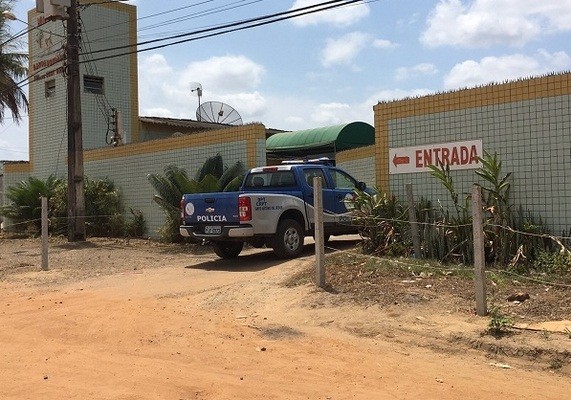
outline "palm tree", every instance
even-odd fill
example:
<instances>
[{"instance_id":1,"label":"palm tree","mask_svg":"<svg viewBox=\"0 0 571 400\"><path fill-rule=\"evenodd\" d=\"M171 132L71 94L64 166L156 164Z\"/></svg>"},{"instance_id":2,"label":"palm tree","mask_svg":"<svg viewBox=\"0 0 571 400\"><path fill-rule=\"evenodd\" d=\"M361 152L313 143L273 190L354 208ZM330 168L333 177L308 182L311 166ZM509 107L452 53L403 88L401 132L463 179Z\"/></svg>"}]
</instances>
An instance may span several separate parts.
<instances>
[{"instance_id":1,"label":"palm tree","mask_svg":"<svg viewBox=\"0 0 571 400\"><path fill-rule=\"evenodd\" d=\"M21 112L22 108L26 113L28 109L28 100L25 92L18 83L27 77L28 71L27 65L28 61L28 55L20 50L21 48L20 43L17 39L10 36L9 28L7 24L7 16L12 8L13 0L0 0L0 124L4 119L5 109L10 110L15 121L20 122L22 117Z\"/></svg>"},{"instance_id":2,"label":"palm tree","mask_svg":"<svg viewBox=\"0 0 571 400\"><path fill-rule=\"evenodd\" d=\"M182 168L170 164L164 168L164 176L159 174L150 174L146 177L157 192L154 196L154 201L162 208L166 215L166 222L159 232L162 239L168 242L176 242L182 239L179 233L180 217L179 203L183 194L188 193L205 193L219 191L237 191L242 181L245 171L243 164L239 161L229 167L225 167L221 154L216 155L207 159L195 175L194 179L190 179L186 171Z\"/></svg>"},{"instance_id":3,"label":"palm tree","mask_svg":"<svg viewBox=\"0 0 571 400\"><path fill-rule=\"evenodd\" d=\"M57 188L63 181L57 179L53 176L49 176L46 181L33 177L29 177L28 180L22 180L14 186L8 187L6 193L6 197L10 203L0 208L0 215L4 216L10 219L14 226L13 230L18 231L35 230L37 233L41 228L41 197L51 198Z\"/></svg>"}]
</instances>

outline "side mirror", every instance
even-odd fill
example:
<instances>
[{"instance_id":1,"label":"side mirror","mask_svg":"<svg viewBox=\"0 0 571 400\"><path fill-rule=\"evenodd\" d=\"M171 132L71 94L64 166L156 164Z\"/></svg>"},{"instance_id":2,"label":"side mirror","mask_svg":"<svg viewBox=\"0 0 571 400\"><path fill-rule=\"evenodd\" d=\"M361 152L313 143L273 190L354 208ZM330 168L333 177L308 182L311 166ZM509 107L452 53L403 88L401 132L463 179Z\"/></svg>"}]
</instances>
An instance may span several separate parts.
<instances>
[{"instance_id":1,"label":"side mirror","mask_svg":"<svg viewBox=\"0 0 571 400\"><path fill-rule=\"evenodd\" d=\"M367 187L365 183L363 182L358 182L356 188L361 191L365 191Z\"/></svg>"}]
</instances>

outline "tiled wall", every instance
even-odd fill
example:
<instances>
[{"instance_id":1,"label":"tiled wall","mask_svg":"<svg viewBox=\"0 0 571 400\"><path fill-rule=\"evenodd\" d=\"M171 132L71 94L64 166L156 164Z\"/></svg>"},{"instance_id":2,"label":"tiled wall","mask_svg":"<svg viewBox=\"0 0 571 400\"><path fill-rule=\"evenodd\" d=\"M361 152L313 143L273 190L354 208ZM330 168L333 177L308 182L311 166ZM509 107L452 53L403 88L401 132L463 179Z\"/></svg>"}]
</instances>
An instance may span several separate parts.
<instances>
[{"instance_id":1,"label":"tiled wall","mask_svg":"<svg viewBox=\"0 0 571 400\"><path fill-rule=\"evenodd\" d=\"M29 86L30 114L29 122L30 160L33 174L43 180L49 175L66 176L67 172L66 160L68 135L67 130L67 86L62 67L62 61L47 66L59 56L63 57L63 44L65 32L61 21L51 21L42 25L42 29L30 31L28 42L29 46L31 82ZM81 56L80 73L83 148L87 150L107 146L108 120L111 115L111 108L119 109L123 116L122 121L126 143L136 138L138 127L137 56L133 54L128 56L109 58L114 52L93 53L89 58ZM93 0L87 0L86 3L98 3L81 10L81 35L83 52L94 52L110 46L110 37L114 46L128 45L136 42L136 18L135 7L123 4L101 4ZM104 78L104 95L84 92L83 78L86 74ZM28 13L29 24L34 25L38 23L40 15L33 10ZM55 89L50 96L46 96L46 83L51 80L55 80ZM45 40L49 37L53 45L46 47ZM107 58L95 62L89 61L96 58Z\"/></svg>"},{"instance_id":2,"label":"tiled wall","mask_svg":"<svg viewBox=\"0 0 571 400\"><path fill-rule=\"evenodd\" d=\"M375 146L368 146L344 151L336 153L336 165L348 172L354 177L360 181L366 182L367 186L372 186L376 185L376 175L374 166L375 164Z\"/></svg>"},{"instance_id":3,"label":"tiled wall","mask_svg":"<svg viewBox=\"0 0 571 400\"><path fill-rule=\"evenodd\" d=\"M123 143L132 143L135 135L138 130L138 95L137 91L138 83L138 69L136 63L136 55L117 57L110 57L116 54L124 53L125 49L109 52L95 53L89 59L104 58L95 62L87 62L82 65L82 74L99 76L104 78L104 95L82 92L82 117L85 129L83 147L88 150L105 146L105 137L107 130L107 120L111 115L111 108L115 108L121 113L123 130ZM134 8L125 7L121 4L108 4L108 7L100 6L94 6L88 7L81 11L82 21L82 38L88 51L96 51L103 48L126 46L136 42L136 16Z\"/></svg>"},{"instance_id":4,"label":"tiled wall","mask_svg":"<svg viewBox=\"0 0 571 400\"><path fill-rule=\"evenodd\" d=\"M192 178L207 158L220 153L226 166L230 166L239 160L248 168L263 164L265 160L265 127L260 124L252 124L222 130L146 142L117 147L87 151L85 155L85 175L92 179L110 178L122 192L124 205L131 208L142 211L147 224L148 236L157 238L157 231L164 223L163 212L153 199L155 192L147 178L148 174L163 174L164 166L175 165L185 169Z\"/></svg>"},{"instance_id":5,"label":"tiled wall","mask_svg":"<svg viewBox=\"0 0 571 400\"><path fill-rule=\"evenodd\" d=\"M388 103L379 103L375 108L377 183L382 187L390 187L390 192L404 199L404 185L412 182L416 198L424 197L431 200L434 205L439 201L449 204L449 193L427 172L389 175L388 148L393 148L481 139L484 151L492 154L496 153L501 161L503 174L511 173L511 202L538 217L558 235L571 227L571 176L568 172L571 160L571 74L566 73L501 84ZM463 199L470 191L472 184L481 181L472 170L452 171L455 187Z\"/></svg>"}]
</instances>

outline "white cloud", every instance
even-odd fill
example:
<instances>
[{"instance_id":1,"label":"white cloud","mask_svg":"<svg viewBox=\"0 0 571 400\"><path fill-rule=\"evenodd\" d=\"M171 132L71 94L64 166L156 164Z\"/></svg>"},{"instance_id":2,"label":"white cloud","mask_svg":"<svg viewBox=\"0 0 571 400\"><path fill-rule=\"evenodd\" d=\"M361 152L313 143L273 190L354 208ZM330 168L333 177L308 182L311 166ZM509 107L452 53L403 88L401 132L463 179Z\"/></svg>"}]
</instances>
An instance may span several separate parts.
<instances>
[{"instance_id":1,"label":"white cloud","mask_svg":"<svg viewBox=\"0 0 571 400\"><path fill-rule=\"evenodd\" d=\"M144 59L143 58L142 66L147 72L154 74L167 74L172 72L172 68L168 64L165 58L160 54L154 54Z\"/></svg>"},{"instance_id":2,"label":"white cloud","mask_svg":"<svg viewBox=\"0 0 571 400\"><path fill-rule=\"evenodd\" d=\"M239 93L220 95L219 100L234 106L240 114L242 116L252 116L262 114L266 111L267 105L267 101L261 93L256 91L251 93Z\"/></svg>"},{"instance_id":3,"label":"white cloud","mask_svg":"<svg viewBox=\"0 0 571 400\"><path fill-rule=\"evenodd\" d=\"M152 107L150 108L146 108L144 113L141 115L146 116L159 117L168 118L172 118L176 117L173 114L172 110L166 108L156 107Z\"/></svg>"},{"instance_id":4,"label":"white cloud","mask_svg":"<svg viewBox=\"0 0 571 400\"><path fill-rule=\"evenodd\" d=\"M300 26L316 25L324 23L336 26L350 26L369 15L370 9L368 5L363 3L359 3L340 7L325 11L321 11L300 17L292 19L292 21L295 25ZM322 2L322 0L296 0L290 10L311 6Z\"/></svg>"},{"instance_id":5,"label":"white cloud","mask_svg":"<svg viewBox=\"0 0 571 400\"><path fill-rule=\"evenodd\" d=\"M350 65L358 54L370 43L371 39L370 35L360 32L353 32L337 39L327 39L326 46L322 51L322 66L329 67L335 65Z\"/></svg>"},{"instance_id":6,"label":"white cloud","mask_svg":"<svg viewBox=\"0 0 571 400\"><path fill-rule=\"evenodd\" d=\"M155 54L148 57L140 59L139 78L140 110L141 115L194 119L198 101L196 92L191 92L191 84L197 82L201 84L203 88L202 102L209 101L220 101L225 102L237 109L243 119L248 120L249 116L263 111L266 106L264 97L254 89L261 84L265 71L264 67L243 56L231 55L211 58L191 63L181 70L176 70L170 66L165 58L159 54Z\"/></svg>"},{"instance_id":7,"label":"white cloud","mask_svg":"<svg viewBox=\"0 0 571 400\"><path fill-rule=\"evenodd\" d=\"M356 121L364 121L373 124L373 103L344 103L340 102L318 103L311 100L292 95L293 96L269 97L267 103L271 105L256 120L261 121L268 127L289 130L299 130L334 125Z\"/></svg>"},{"instance_id":8,"label":"white cloud","mask_svg":"<svg viewBox=\"0 0 571 400\"><path fill-rule=\"evenodd\" d=\"M8 116L0 125L0 160L29 160L28 145L28 117L24 116L19 124L17 124ZM11 115L10 113L6 113L7 115Z\"/></svg>"},{"instance_id":9,"label":"white cloud","mask_svg":"<svg viewBox=\"0 0 571 400\"><path fill-rule=\"evenodd\" d=\"M566 52L561 52L549 53L541 49L535 57L519 54L508 55L501 57L486 57L478 62L473 60L468 60L454 66L444 79L444 85L446 89L453 89L472 86L501 81L544 74L556 71L566 70L571 68L571 58Z\"/></svg>"},{"instance_id":10,"label":"white cloud","mask_svg":"<svg viewBox=\"0 0 571 400\"><path fill-rule=\"evenodd\" d=\"M398 68L395 72L395 78L397 81L401 81L420 76L425 76L434 75L439 72L435 65L428 63L421 63L409 68L405 67Z\"/></svg>"},{"instance_id":11,"label":"white cloud","mask_svg":"<svg viewBox=\"0 0 571 400\"><path fill-rule=\"evenodd\" d=\"M221 101L231 105L239 112L245 122L260 121L268 127L292 130L306 129L318 126L327 126L355 121L363 121L373 124L373 107L379 100L392 100L412 96L428 94L428 90L405 91L399 90L379 92L365 100L349 103L336 101L318 102L292 94L279 96L266 94L256 90L257 82L261 81L263 73L252 73L250 68L257 70L262 68L245 57L226 59L226 63L216 58L190 64L182 70L172 69L160 55L141 60L140 79L141 83L140 96L142 115L160 116L176 118L195 118L195 111L198 104L196 94L190 92L189 82L201 82L204 92L202 101ZM227 65L233 66L243 73L234 79L242 84L235 90L228 90L223 85ZM209 70L205 76L198 76L194 73L205 69ZM428 71L430 67L416 66L418 71ZM369 35L357 35L356 37L367 38L371 42ZM251 67L241 68L240 64ZM215 73L218 67L219 74Z\"/></svg>"},{"instance_id":12,"label":"white cloud","mask_svg":"<svg viewBox=\"0 0 571 400\"><path fill-rule=\"evenodd\" d=\"M325 48L321 52L321 62L324 67L330 67L334 65L350 65L355 72L361 69L357 66L352 64L357 55L367 47L372 47L385 50L396 48L398 45L384 39L376 39L371 35L363 32L355 31L335 39L330 38L326 40Z\"/></svg>"},{"instance_id":13,"label":"white cloud","mask_svg":"<svg viewBox=\"0 0 571 400\"><path fill-rule=\"evenodd\" d=\"M240 56L228 55L229 56L215 57L202 61L194 62L188 65L182 73L180 77L180 83L185 84L192 81L200 82L204 89L208 89L215 91L224 91L228 92L252 89L259 85L265 73L265 68L244 56Z\"/></svg>"},{"instance_id":14,"label":"white cloud","mask_svg":"<svg viewBox=\"0 0 571 400\"><path fill-rule=\"evenodd\" d=\"M571 30L571 2L559 0L475 0L470 2L461 0L441 0L429 16L426 29L420 39L423 44L429 47L434 47L448 45L452 46L481 47L503 44L521 46L534 40L540 35L555 32L563 32Z\"/></svg>"},{"instance_id":15,"label":"white cloud","mask_svg":"<svg viewBox=\"0 0 571 400\"><path fill-rule=\"evenodd\" d=\"M350 108L350 104L340 103L328 103L324 104L319 104L315 109L312 117L313 121L314 121L322 125L331 125L343 123L345 120L343 116Z\"/></svg>"},{"instance_id":16,"label":"white cloud","mask_svg":"<svg viewBox=\"0 0 571 400\"><path fill-rule=\"evenodd\" d=\"M373 41L372 46L376 48L383 49L393 49L397 47L398 47L398 45L388 40L382 39L377 39Z\"/></svg>"}]
</instances>

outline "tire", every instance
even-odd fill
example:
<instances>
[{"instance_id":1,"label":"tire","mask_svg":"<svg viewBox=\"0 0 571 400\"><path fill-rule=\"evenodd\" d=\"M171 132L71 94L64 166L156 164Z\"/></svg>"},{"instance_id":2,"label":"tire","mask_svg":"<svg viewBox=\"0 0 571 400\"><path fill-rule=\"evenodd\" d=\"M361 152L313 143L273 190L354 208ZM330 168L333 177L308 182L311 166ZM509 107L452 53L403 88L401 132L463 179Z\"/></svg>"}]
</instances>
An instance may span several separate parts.
<instances>
[{"instance_id":1,"label":"tire","mask_svg":"<svg viewBox=\"0 0 571 400\"><path fill-rule=\"evenodd\" d=\"M234 259L238 257L241 252L243 248L244 244L243 242L217 242L219 241L213 243L213 247L214 251L220 258L225 259Z\"/></svg>"},{"instance_id":2,"label":"tire","mask_svg":"<svg viewBox=\"0 0 571 400\"><path fill-rule=\"evenodd\" d=\"M304 244L304 231L300 224L297 221L289 219L285 219L279 223L275 239L274 248L274 252L277 257L286 259L291 258L296 258L302 253Z\"/></svg>"}]
</instances>

